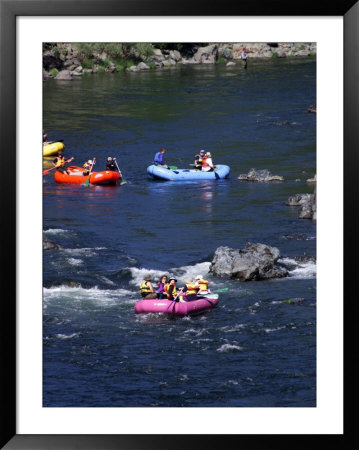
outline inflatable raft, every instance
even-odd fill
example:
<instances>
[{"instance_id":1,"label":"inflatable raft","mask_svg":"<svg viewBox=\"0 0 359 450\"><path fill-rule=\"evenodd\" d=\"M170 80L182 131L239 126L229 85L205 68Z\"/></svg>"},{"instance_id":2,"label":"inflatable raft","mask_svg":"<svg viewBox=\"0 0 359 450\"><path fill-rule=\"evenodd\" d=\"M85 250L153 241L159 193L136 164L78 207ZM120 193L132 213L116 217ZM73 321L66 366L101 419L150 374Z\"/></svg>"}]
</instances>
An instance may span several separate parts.
<instances>
[{"instance_id":1,"label":"inflatable raft","mask_svg":"<svg viewBox=\"0 0 359 450\"><path fill-rule=\"evenodd\" d=\"M63 151L65 147L65 145L61 142L54 142L49 144L43 145L43 155L44 157L51 156L56 156L58 152L59 151Z\"/></svg>"},{"instance_id":2,"label":"inflatable raft","mask_svg":"<svg viewBox=\"0 0 359 450\"><path fill-rule=\"evenodd\" d=\"M137 302L134 308L136 314L157 313L179 316L183 316L197 314L216 307L218 303L218 294L207 294L207 295L196 300L185 302L177 302L172 300L162 299L144 299Z\"/></svg>"},{"instance_id":3,"label":"inflatable raft","mask_svg":"<svg viewBox=\"0 0 359 450\"><path fill-rule=\"evenodd\" d=\"M226 165L218 165L214 171L207 172L199 170L193 169L179 169L173 170L154 165L150 165L147 169L148 174L155 179L160 179L170 181L191 181L210 180L214 180L223 179L227 178L230 172L230 167Z\"/></svg>"},{"instance_id":4,"label":"inflatable raft","mask_svg":"<svg viewBox=\"0 0 359 450\"><path fill-rule=\"evenodd\" d=\"M92 172L90 176L88 175L83 175L84 169L80 167L70 166L66 168L69 173L70 174L66 174L56 170L54 174L54 178L56 182L60 183L81 184L85 183L89 178L89 183L95 185L116 185L117 180L120 184L121 180L119 173L114 171L110 171Z\"/></svg>"}]
</instances>

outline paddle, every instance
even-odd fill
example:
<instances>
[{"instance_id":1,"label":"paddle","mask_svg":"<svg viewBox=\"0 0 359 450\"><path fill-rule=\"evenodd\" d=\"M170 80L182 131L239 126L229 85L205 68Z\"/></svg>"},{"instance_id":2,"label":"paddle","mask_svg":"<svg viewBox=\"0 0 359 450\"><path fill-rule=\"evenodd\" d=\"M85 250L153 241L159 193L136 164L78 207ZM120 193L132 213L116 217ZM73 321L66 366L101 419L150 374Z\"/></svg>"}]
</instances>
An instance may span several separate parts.
<instances>
[{"instance_id":1,"label":"paddle","mask_svg":"<svg viewBox=\"0 0 359 450\"><path fill-rule=\"evenodd\" d=\"M183 288L181 288L178 292L176 296L177 297L174 297L173 301L176 301L179 296L183 291Z\"/></svg>"},{"instance_id":2,"label":"paddle","mask_svg":"<svg viewBox=\"0 0 359 450\"><path fill-rule=\"evenodd\" d=\"M43 171L43 175L46 175L48 173L52 170L58 167L56 166L53 167L49 169L47 169ZM65 161L65 163L70 162L75 158L73 157Z\"/></svg>"},{"instance_id":3,"label":"paddle","mask_svg":"<svg viewBox=\"0 0 359 450\"><path fill-rule=\"evenodd\" d=\"M43 175L45 175L51 171L52 170L56 168L56 166L53 167L49 169L47 169L43 171Z\"/></svg>"},{"instance_id":4,"label":"paddle","mask_svg":"<svg viewBox=\"0 0 359 450\"><path fill-rule=\"evenodd\" d=\"M93 169L93 167L96 161L96 160L95 156L92 161L93 161L91 167L90 171L89 172L87 180L82 184L86 186L88 187L90 184L90 179L91 173Z\"/></svg>"},{"instance_id":5,"label":"paddle","mask_svg":"<svg viewBox=\"0 0 359 450\"><path fill-rule=\"evenodd\" d=\"M229 288L221 288L215 291L212 292L215 293L216 293L228 291Z\"/></svg>"},{"instance_id":6,"label":"paddle","mask_svg":"<svg viewBox=\"0 0 359 450\"><path fill-rule=\"evenodd\" d=\"M117 163L116 159L114 160L119 173L122 178L122 180L120 184L121 185L126 184L127 182L122 176L122 172L121 172Z\"/></svg>"}]
</instances>

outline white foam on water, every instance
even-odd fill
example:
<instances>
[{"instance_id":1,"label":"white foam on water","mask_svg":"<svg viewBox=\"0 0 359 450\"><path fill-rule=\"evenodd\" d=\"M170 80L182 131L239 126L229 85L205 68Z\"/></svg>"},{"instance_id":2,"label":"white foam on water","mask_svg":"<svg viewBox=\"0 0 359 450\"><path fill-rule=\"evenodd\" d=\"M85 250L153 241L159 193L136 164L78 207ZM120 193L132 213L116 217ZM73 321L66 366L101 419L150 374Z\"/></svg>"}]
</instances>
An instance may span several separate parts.
<instances>
[{"instance_id":1,"label":"white foam on water","mask_svg":"<svg viewBox=\"0 0 359 450\"><path fill-rule=\"evenodd\" d=\"M70 256L81 256L88 257L95 256L99 250L106 250L106 247L96 247L94 248L65 248L67 249L63 248L59 251L72 255Z\"/></svg>"},{"instance_id":2,"label":"white foam on water","mask_svg":"<svg viewBox=\"0 0 359 450\"><path fill-rule=\"evenodd\" d=\"M83 264L83 260L74 258L69 258L68 261L71 265L78 266Z\"/></svg>"},{"instance_id":3,"label":"white foam on water","mask_svg":"<svg viewBox=\"0 0 359 450\"><path fill-rule=\"evenodd\" d=\"M102 305L107 304L129 303L133 303L137 300L131 298L133 297L133 292L125 289L120 289L112 290L100 289L96 286L88 289L83 288L81 285L73 287L65 285L48 288L43 288L43 299L45 304L51 303L55 301L70 301L74 303L86 301Z\"/></svg>"},{"instance_id":4,"label":"white foam on water","mask_svg":"<svg viewBox=\"0 0 359 450\"><path fill-rule=\"evenodd\" d=\"M302 261L297 261L291 258L283 258L278 261L286 266L289 273L289 278L303 279L307 279L316 278L317 270L317 266L315 261L310 260L301 262Z\"/></svg>"},{"instance_id":5,"label":"white foam on water","mask_svg":"<svg viewBox=\"0 0 359 450\"><path fill-rule=\"evenodd\" d=\"M105 284L113 286L116 284L111 280L109 279L105 276L100 276L101 282L102 280Z\"/></svg>"},{"instance_id":6,"label":"white foam on water","mask_svg":"<svg viewBox=\"0 0 359 450\"><path fill-rule=\"evenodd\" d=\"M285 326L278 326L280 327L272 328L266 328L263 330L267 333L271 333L274 332L279 331L286 328Z\"/></svg>"},{"instance_id":7,"label":"white foam on water","mask_svg":"<svg viewBox=\"0 0 359 450\"><path fill-rule=\"evenodd\" d=\"M71 231L70 230L58 229L47 229L49 230L44 230L44 232L47 236L47 234L53 235L60 234L71 233Z\"/></svg>"},{"instance_id":8,"label":"white foam on water","mask_svg":"<svg viewBox=\"0 0 359 450\"><path fill-rule=\"evenodd\" d=\"M227 326L220 328L220 330L228 333L235 332L236 332L246 327L246 325L242 324L237 324L233 326Z\"/></svg>"},{"instance_id":9,"label":"white foam on water","mask_svg":"<svg viewBox=\"0 0 359 450\"><path fill-rule=\"evenodd\" d=\"M69 335L63 334L56 334L55 337L62 340L71 339L75 337L79 337L80 335L80 333L73 333Z\"/></svg>"},{"instance_id":10,"label":"white foam on water","mask_svg":"<svg viewBox=\"0 0 359 450\"><path fill-rule=\"evenodd\" d=\"M231 344L224 344L216 350L219 352L223 352L226 353L230 352L241 351L243 348L237 345Z\"/></svg>"}]
</instances>

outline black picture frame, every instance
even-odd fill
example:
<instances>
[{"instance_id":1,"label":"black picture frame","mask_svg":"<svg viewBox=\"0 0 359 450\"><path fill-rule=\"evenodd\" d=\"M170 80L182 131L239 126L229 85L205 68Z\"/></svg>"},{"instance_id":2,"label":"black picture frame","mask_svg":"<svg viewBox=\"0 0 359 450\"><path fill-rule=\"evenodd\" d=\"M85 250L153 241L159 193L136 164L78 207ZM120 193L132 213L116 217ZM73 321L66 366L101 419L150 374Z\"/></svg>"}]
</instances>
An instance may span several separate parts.
<instances>
[{"instance_id":1,"label":"black picture frame","mask_svg":"<svg viewBox=\"0 0 359 450\"><path fill-rule=\"evenodd\" d=\"M344 391L345 418L343 435L149 435L17 435L16 430L16 225L16 127L16 17L21 16L215 16L342 16L344 21L344 187L345 233L348 239L344 243L345 261L350 261L357 243L358 222L355 209L354 181L357 176L359 154L356 149L359 138L359 57L359 3L353 0L337 2L316 2L305 0L300 2L270 1L206 2L147 0L0 0L0 168L4 169L1 179L1 210L6 213L2 221L1 253L5 262L2 269L1 352L1 448L15 449L173 449L214 447L227 448L241 446L246 449L263 445L267 448L283 448L291 440L297 444L310 446L322 443L323 438L329 440L325 447L349 448L354 428L355 414L351 415L353 395L350 391L356 372L356 352L352 344L356 339L354 328L356 294L345 305L344 317L345 325L345 384L348 388ZM348 267L344 274L345 289L348 294L355 271ZM332 63L336 64L335 54Z\"/></svg>"}]
</instances>

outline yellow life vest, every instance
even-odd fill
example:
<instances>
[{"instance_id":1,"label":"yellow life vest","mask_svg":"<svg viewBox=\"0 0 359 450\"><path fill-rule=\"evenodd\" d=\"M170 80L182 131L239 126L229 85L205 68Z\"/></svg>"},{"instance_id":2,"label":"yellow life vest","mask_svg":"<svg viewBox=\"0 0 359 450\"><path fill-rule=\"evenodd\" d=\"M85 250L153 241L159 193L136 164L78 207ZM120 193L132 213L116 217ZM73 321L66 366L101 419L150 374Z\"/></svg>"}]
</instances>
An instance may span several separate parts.
<instances>
[{"instance_id":1,"label":"yellow life vest","mask_svg":"<svg viewBox=\"0 0 359 450\"><path fill-rule=\"evenodd\" d=\"M140 285L140 293L147 294L152 292L152 291L148 285L147 286L148 281L146 280L144 280Z\"/></svg>"},{"instance_id":2,"label":"yellow life vest","mask_svg":"<svg viewBox=\"0 0 359 450\"><path fill-rule=\"evenodd\" d=\"M168 290L170 286L170 283L166 283L164 287L164 290L167 296L167 298L170 298L170 295L168 294ZM172 293L172 296L175 297L177 293L177 289L176 285L174 285Z\"/></svg>"},{"instance_id":3,"label":"yellow life vest","mask_svg":"<svg viewBox=\"0 0 359 450\"><path fill-rule=\"evenodd\" d=\"M204 280L200 279L202 280L197 280L197 282L199 286L200 290L207 291L208 289L209 282L206 280Z\"/></svg>"},{"instance_id":4,"label":"yellow life vest","mask_svg":"<svg viewBox=\"0 0 359 450\"><path fill-rule=\"evenodd\" d=\"M203 158L200 154L196 154L198 155L195 155L195 159L194 163L196 168L202 167L202 164Z\"/></svg>"},{"instance_id":5,"label":"yellow life vest","mask_svg":"<svg viewBox=\"0 0 359 450\"><path fill-rule=\"evenodd\" d=\"M65 164L65 160L64 158L60 159L62 158L57 158L55 165L56 163L56 167L63 167Z\"/></svg>"},{"instance_id":6,"label":"yellow life vest","mask_svg":"<svg viewBox=\"0 0 359 450\"><path fill-rule=\"evenodd\" d=\"M87 162L86 161L83 165L83 167L85 170L89 170L91 167L91 165Z\"/></svg>"}]
</instances>

